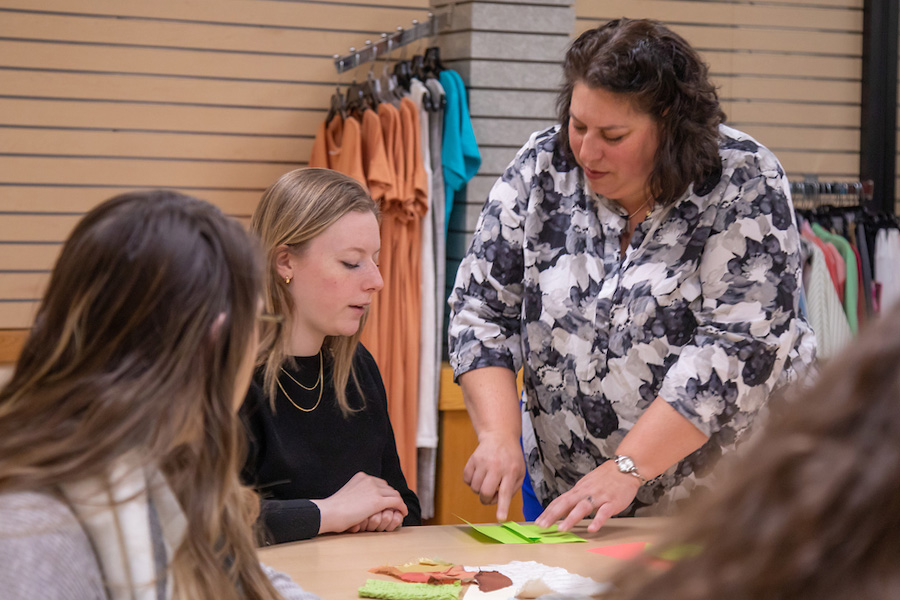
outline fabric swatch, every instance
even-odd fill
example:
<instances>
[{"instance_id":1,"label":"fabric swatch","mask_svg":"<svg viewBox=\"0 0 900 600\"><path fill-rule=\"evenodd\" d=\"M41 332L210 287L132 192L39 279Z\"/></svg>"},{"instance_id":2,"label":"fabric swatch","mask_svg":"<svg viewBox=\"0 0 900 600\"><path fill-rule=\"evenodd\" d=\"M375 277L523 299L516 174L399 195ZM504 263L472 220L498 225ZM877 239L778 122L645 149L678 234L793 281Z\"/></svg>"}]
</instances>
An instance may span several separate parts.
<instances>
[{"instance_id":1,"label":"fabric swatch","mask_svg":"<svg viewBox=\"0 0 900 600\"><path fill-rule=\"evenodd\" d=\"M366 598L374 598L392 600L458 600L462 586L458 581L452 584L440 585L433 585L421 583L413 583L368 579L365 585L358 590L359 597Z\"/></svg>"}]
</instances>

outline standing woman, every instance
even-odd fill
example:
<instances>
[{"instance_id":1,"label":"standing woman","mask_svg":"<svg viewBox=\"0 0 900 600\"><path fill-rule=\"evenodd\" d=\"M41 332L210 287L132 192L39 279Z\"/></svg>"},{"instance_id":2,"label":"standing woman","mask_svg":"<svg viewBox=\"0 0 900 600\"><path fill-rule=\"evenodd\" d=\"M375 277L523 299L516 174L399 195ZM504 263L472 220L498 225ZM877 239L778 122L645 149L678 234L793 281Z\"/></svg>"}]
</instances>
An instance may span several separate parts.
<instances>
[{"instance_id":1,"label":"standing woman","mask_svg":"<svg viewBox=\"0 0 900 600\"><path fill-rule=\"evenodd\" d=\"M261 287L261 263L256 246L240 226L211 205L170 191L129 193L106 201L85 215L64 245L11 381L0 391L0 594L5 599L272 599L311 599L284 576L259 565L251 528L259 499L239 482L242 439L237 411L252 375Z\"/></svg>"},{"instance_id":2,"label":"standing woman","mask_svg":"<svg viewBox=\"0 0 900 600\"><path fill-rule=\"evenodd\" d=\"M310 538L325 532L390 531L404 525L420 525L420 508L416 495L409 489L401 469L387 407L385 390L375 361L359 340L373 295L384 286L377 264L380 242L377 207L363 187L350 177L325 169L300 169L285 174L266 191L252 218L251 228L261 239L268 258L265 287L267 310L283 317L283 324L263 337L257 370L242 410L252 446L244 477L264 496L263 519L269 542L277 543Z\"/></svg>"},{"instance_id":3,"label":"standing woman","mask_svg":"<svg viewBox=\"0 0 900 600\"><path fill-rule=\"evenodd\" d=\"M519 443L523 423L527 466L534 490L544 509L537 521L542 527L562 518L561 530L593 513L592 532L613 514L666 514L697 489L716 485L710 469L723 453L733 451L764 413L771 392L795 378L812 359L814 337L798 311L802 262L787 178L775 155L748 135L727 126L705 64L683 38L654 21L619 19L583 33L567 51L558 103L560 124L534 134L490 192L451 296L450 357L480 442L464 470L464 478L486 503L497 502L500 521L525 474ZM514 373L524 367L525 413L520 414Z\"/></svg>"}]
</instances>

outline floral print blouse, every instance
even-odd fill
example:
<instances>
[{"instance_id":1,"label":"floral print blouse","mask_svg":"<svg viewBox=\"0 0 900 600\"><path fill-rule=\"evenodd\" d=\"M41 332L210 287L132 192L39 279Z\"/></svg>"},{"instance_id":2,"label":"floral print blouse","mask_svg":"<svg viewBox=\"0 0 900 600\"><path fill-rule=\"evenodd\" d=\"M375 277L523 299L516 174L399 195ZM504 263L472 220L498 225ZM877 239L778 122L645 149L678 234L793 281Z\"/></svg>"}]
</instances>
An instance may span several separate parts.
<instances>
[{"instance_id":1,"label":"floral print blouse","mask_svg":"<svg viewBox=\"0 0 900 600\"><path fill-rule=\"evenodd\" d=\"M659 396L710 438L704 446L661 475L643 485L626 514L665 514L697 487L712 485L711 467L742 440L765 411L770 393L797 377L814 358L814 337L798 310L801 281L800 244L785 174L775 155L746 134L720 125L721 171L668 207L657 206L636 230L623 257L620 239L628 217L622 207L592 192L580 168L566 160L558 147L558 126L533 134L490 192L450 296L450 356L455 375L490 365L524 370L523 438L526 460L535 492L544 506L616 452L619 443L650 404Z\"/></svg>"}]
</instances>

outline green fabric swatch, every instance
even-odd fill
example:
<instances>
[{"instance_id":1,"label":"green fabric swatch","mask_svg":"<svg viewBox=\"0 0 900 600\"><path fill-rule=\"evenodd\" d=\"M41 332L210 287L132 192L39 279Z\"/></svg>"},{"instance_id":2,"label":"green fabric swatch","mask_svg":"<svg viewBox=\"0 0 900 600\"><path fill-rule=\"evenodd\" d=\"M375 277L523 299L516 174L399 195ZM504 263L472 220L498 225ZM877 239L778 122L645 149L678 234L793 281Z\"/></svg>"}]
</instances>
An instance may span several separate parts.
<instances>
[{"instance_id":1,"label":"green fabric swatch","mask_svg":"<svg viewBox=\"0 0 900 600\"><path fill-rule=\"evenodd\" d=\"M393 600L458 600L462 588L459 581L449 584L439 584L435 585L422 583L411 583L405 582L368 579L365 585L357 590L360 598L373 598Z\"/></svg>"},{"instance_id":2,"label":"green fabric swatch","mask_svg":"<svg viewBox=\"0 0 900 600\"><path fill-rule=\"evenodd\" d=\"M515 522L506 522L500 525L475 525L462 519L475 530L496 541L507 544L538 543L559 543L586 542L586 540L570 532L558 532L556 524L547 529L543 529L533 524L519 524Z\"/></svg>"}]
</instances>

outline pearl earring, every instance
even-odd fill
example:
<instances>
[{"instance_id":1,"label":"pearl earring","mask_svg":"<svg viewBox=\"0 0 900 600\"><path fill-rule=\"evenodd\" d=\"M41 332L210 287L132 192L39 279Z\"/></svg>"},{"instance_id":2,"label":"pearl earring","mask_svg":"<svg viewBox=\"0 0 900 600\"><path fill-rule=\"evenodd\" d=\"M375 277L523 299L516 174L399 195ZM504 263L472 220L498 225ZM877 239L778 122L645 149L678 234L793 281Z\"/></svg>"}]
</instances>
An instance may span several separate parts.
<instances>
[{"instance_id":1,"label":"pearl earring","mask_svg":"<svg viewBox=\"0 0 900 600\"><path fill-rule=\"evenodd\" d=\"M288 276L285 276L284 279L285 284L290 284L292 277Z\"/></svg>"}]
</instances>

